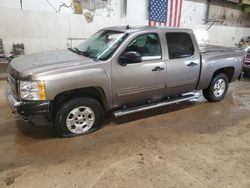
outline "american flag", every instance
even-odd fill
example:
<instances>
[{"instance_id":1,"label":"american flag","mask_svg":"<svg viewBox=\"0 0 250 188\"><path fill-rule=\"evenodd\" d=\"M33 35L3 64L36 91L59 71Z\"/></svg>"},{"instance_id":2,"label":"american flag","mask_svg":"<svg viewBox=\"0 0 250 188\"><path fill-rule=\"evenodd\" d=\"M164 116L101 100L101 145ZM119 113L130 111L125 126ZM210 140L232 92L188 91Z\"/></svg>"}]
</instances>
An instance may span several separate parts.
<instances>
[{"instance_id":1,"label":"american flag","mask_svg":"<svg viewBox=\"0 0 250 188\"><path fill-rule=\"evenodd\" d=\"M181 14L182 8L182 4L183 0L149 0L149 20L148 25L151 26L161 26L176 27L180 27Z\"/></svg>"}]
</instances>

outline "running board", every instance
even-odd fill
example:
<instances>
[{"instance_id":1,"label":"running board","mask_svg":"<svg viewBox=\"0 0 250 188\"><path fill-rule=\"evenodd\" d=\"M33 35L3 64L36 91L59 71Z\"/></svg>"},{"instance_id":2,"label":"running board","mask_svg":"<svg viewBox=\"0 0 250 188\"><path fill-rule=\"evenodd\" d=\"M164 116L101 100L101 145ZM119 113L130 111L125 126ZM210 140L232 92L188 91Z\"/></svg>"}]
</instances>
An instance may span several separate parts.
<instances>
[{"instance_id":1,"label":"running board","mask_svg":"<svg viewBox=\"0 0 250 188\"><path fill-rule=\"evenodd\" d=\"M174 98L164 101L157 103L146 104L139 106L132 107L128 108L124 108L124 109L113 112L113 113L115 117L119 117L130 114L147 110L161 107L177 103L191 100L196 98L198 97L194 94L187 94L180 97Z\"/></svg>"}]
</instances>

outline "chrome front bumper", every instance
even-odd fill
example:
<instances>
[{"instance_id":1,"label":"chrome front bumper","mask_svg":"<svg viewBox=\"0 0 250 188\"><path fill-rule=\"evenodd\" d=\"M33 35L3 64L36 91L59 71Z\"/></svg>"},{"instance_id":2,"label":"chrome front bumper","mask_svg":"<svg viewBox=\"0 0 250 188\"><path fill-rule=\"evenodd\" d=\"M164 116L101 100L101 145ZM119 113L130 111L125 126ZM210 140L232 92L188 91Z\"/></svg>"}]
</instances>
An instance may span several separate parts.
<instances>
[{"instance_id":1,"label":"chrome front bumper","mask_svg":"<svg viewBox=\"0 0 250 188\"><path fill-rule=\"evenodd\" d=\"M5 96L8 104L12 110L12 112L16 113L17 111L17 107L21 105L23 103L21 102L16 100L15 97L14 97L10 87L9 84L7 84L5 92Z\"/></svg>"}]
</instances>

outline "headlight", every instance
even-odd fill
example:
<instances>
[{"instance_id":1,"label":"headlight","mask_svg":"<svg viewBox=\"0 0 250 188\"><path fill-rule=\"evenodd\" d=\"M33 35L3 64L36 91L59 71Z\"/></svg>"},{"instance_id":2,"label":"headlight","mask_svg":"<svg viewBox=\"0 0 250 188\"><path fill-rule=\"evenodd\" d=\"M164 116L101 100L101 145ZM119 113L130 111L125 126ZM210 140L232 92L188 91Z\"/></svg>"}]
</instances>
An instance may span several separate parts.
<instances>
[{"instance_id":1,"label":"headlight","mask_svg":"<svg viewBox=\"0 0 250 188\"><path fill-rule=\"evenodd\" d=\"M28 100L46 100L45 87L45 83L42 81L20 81L20 93L21 99Z\"/></svg>"}]
</instances>

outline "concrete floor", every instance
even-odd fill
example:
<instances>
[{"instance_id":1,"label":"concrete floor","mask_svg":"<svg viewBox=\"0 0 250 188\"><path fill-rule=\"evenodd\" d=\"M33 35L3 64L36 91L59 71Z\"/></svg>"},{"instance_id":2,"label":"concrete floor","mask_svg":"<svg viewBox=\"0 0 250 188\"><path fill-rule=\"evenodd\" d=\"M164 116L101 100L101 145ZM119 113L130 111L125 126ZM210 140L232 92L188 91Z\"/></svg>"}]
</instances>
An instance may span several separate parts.
<instances>
[{"instance_id":1,"label":"concrete floor","mask_svg":"<svg viewBox=\"0 0 250 188\"><path fill-rule=\"evenodd\" d=\"M4 61L0 59L0 80L2 80L6 79L6 71L9 63L6 61Z\"/></svg>"},{"instance_id":2,"label":"concrete floor","mask_svg":"<svg viewBox=\"0 0 250 188\"><path fill-rule=\"evenodd\" d=\"M12 115L3 97L5 81L0 81L0 183L0 187L43 187L137 187L193 187L238 187L250 188L250 83L250 79L245 79L241 82L232 84L225 100L219 103L208 103L201 99L197 102L190 102L132 115L118 119L107 118L105 125L100 130L89 135L79 137L63 139L58 139L50 126L35 126L29 123L18 120Z\"/></svg>"}]
</instances>

